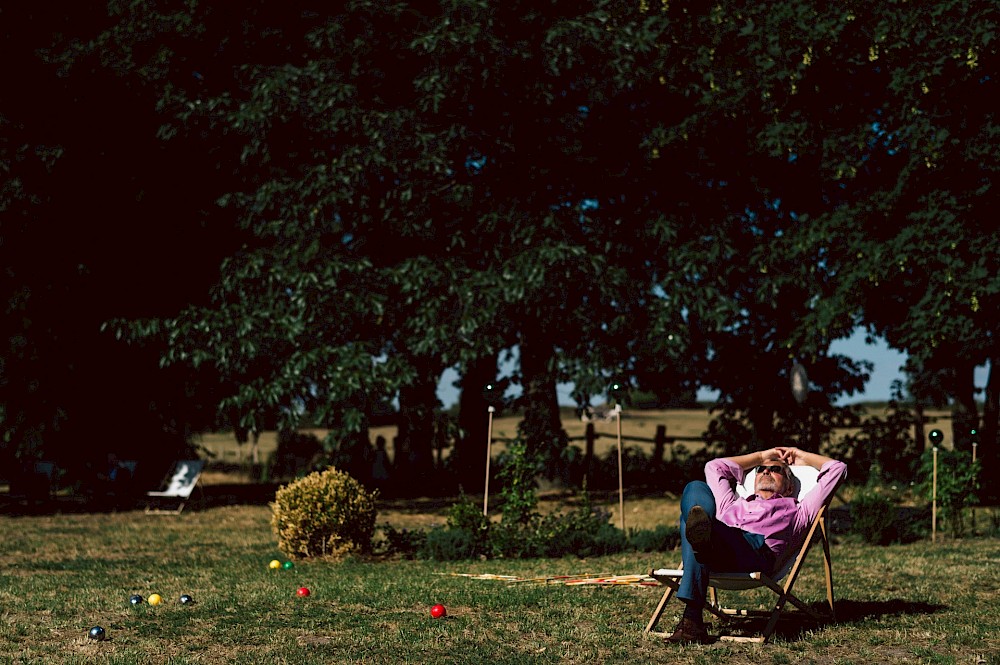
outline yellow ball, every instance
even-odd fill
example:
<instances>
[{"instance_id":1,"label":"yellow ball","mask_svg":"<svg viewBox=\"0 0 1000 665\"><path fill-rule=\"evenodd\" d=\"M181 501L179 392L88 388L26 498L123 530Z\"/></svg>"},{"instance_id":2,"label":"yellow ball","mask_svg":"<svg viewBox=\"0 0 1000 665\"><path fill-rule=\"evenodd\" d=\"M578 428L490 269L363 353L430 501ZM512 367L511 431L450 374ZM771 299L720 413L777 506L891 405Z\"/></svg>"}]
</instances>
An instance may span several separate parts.
<instances>
[{"instance_id":1,"label":"yellow ball","mask_svg":"<svg viewBox=\"0 0 1000 665\"><path fill-rule=\"evenodd\" d=\"M282 563L278 560L276 559L270 561L269 566L270 569L277 569L281 568Z\"/></svg>"},{"instance_id":2,"label":"yellow ball","mask_svg":"<svg viewBox=\"0 0 1000 665\"><path fill-rule=\"evenodd\" d=\"M157 605L161 603L162 599L160 595L154 593L149 596L147 600L148 604L153 605Z\"/></svg>"}]
</instances>

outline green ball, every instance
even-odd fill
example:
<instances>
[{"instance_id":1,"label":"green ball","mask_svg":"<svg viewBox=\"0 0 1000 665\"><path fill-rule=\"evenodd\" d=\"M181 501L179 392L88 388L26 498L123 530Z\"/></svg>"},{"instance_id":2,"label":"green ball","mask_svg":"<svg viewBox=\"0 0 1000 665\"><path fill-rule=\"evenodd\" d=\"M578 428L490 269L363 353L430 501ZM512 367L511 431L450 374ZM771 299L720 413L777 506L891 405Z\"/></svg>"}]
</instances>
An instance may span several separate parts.
<instances>
[{"instance_id":1,"label":"green ball","mask_svg":"<svg viewBox=\"0 0 1000 665\"><path fill-rule=\"evenodd\" d=\"M292 561L287 561L282 564L282 568L286 570L293 568L293 564L294 565Z\"/></svg>"}]
</instances>

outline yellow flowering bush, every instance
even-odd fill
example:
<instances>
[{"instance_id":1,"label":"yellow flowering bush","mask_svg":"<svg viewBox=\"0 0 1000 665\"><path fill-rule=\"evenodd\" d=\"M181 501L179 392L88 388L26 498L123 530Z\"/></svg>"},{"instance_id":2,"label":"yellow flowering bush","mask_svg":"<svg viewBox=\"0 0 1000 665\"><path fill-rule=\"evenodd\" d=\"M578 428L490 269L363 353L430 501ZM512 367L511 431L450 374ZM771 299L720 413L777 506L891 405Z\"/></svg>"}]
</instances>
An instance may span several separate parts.
<instances>
[{"instance_id":1,"label":"yellow flowering bush","mask_svg":"<svg viewBox=\"0 0 1000 665\"><path fill-rule=\"evenodd\" d=\"M338 558L353 552L368 552L371 548L377 514L376 501L378 492L369 492L362 484L345 472L332 467L322 471L313 473L282 487L277 491L272 508L271 524L278 541L279 550L291 558L328 557Z\"/></svg>"}]
</instances>

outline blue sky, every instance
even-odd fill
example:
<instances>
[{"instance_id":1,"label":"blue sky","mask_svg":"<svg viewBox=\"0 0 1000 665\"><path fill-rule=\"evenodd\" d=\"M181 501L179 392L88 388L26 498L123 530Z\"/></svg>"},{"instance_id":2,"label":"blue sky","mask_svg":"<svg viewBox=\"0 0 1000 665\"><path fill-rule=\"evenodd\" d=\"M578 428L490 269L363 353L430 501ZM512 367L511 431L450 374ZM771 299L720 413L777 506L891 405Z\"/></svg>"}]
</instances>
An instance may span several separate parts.
<instances>
[{"instance_id":1,"label":"blue sky","mask_svg":"<svg viewBox=\"0 0 1000 665\"><path fill-rule=\"evenodd\" d=\"M905 361L905 355L889 348L884 341L880 340L875 344L869 345L865 343L865 334L859 330L852 337L832 343L831 351L859 360L868 360L875 364L870 379L863 393L852 396L843 400L843 404L864 401L884 401L889 399L892 381L902 378L901 367ZM438 396L446 408L456 404L458 397L458 390L451 385L457 378L457 374L450 370L445 373L438 390ZM557 388L561 404L575 406L571 384L561 384ZM979 367L976 372L976 385L981 388L985 385L986 367ZM713 395L709 391L699 395L699 399L712 399Z\"/></svg>"}]
</instances>

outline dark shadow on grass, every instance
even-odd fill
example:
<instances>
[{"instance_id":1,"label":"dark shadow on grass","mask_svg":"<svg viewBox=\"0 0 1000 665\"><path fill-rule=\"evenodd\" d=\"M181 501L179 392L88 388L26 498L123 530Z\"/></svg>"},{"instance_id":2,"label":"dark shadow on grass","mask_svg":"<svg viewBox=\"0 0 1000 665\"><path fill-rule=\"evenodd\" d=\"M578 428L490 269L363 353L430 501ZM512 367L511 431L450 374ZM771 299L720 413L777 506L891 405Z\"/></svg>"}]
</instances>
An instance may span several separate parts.
<instances>
[{"instance_id":1,"label":"dark shadow on grass","mask_svg":"<svg viewBox=\"0 0 1000 665\"><path fill-rule=\"evenodd\" d=\"M17 516L36 516L66 514L126 512L144 509L149 504L144 494L131 497L89 497L78 495L60 495L36 501L27 501L0 495L0 515ZM240 505L267 505L273 502L279 485L268 483L234 483L197 486L185 506L184 512L196 511L214 507Z\"/></svg>"},{"instance_id":2,"label":"dark shadow on grass","mask_svg":"<svg viewBox=\"0 0 1000 665\"><path fill-rule=\"evenodd\" d=\"M932 614L949 608L945 605L902 599L892 599L887 601L869 601L839 600L835 602L838 624L847 624L858 623L887 616L920 615Z\"/></svg>"},{"instance_id":3,"label":"dark shadow on grass","mask_svg":"<svg viewBox=\"0 0 1000 665\"><path fill-rule=\"evenodd\" d=\"M949 608L947 606L903 599L893 599L886 601L835 600L836 620L828 618L818 621L798 609L786 611L776 628L774 635L785 641L796 641L802 638L807 632L827 626L860 624L884 617L892 616L932 614ZM767 618L755 618L751 619L736 619L727 625L716 624L712 634L719 632L730 635L741 635L748 636L760 634L766 626ZM829 609L825 602L815 602L808 605L818 615L828 617Z\"/></svg>"}]
</instances>

